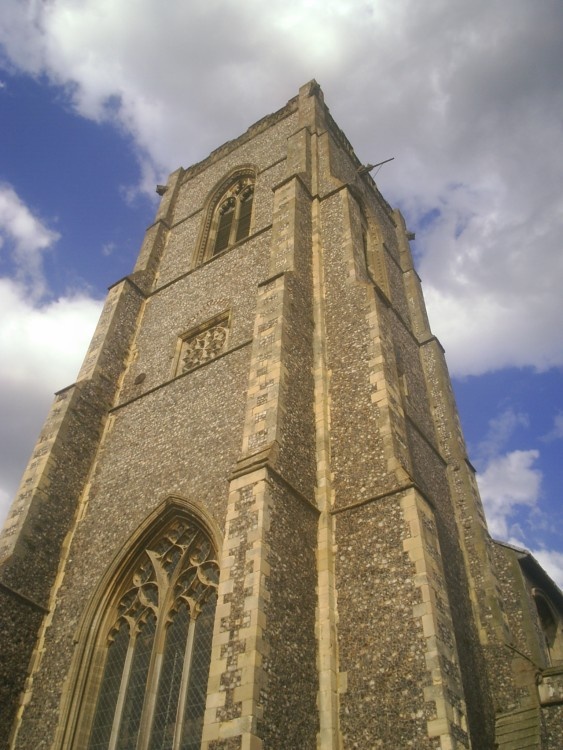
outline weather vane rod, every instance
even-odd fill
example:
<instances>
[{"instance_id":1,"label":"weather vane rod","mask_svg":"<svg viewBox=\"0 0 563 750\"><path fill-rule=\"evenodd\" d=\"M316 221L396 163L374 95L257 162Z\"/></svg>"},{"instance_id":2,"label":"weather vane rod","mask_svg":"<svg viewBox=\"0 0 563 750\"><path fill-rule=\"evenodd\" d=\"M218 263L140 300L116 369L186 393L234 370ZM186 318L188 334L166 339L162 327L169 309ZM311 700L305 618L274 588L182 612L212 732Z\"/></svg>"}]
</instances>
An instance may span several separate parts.
<instances>
[{"instance_id":1,"label":"weather vane rod","mask_svg":"<svg viewBox=\"0 0 563 750\"><path fill-rule=\"evenodd\" d=\"M384 164L394 160L394 156L388 159L375 164L368 164L358 167L357 172L360 176L368 173L377 167L381 167Z\"/></svg>"}]
</instances>

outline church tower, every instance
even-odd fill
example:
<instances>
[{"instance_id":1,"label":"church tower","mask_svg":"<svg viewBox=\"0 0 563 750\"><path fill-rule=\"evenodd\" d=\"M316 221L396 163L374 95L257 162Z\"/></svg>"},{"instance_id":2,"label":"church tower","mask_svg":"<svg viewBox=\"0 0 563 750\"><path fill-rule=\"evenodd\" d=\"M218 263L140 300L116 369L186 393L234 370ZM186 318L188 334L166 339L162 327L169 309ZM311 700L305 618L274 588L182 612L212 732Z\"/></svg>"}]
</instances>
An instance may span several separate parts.
<instances>
[{"instance_id":1,"label":"church tower","mask_svg":"<svg viewBox=\"0 0 563 750\"><path fill-rule=\"evenodd\" d=\"M132 274L112 286L77 382L57 394L0 540L0 584L6 748L223 750L490 749L532 729L536 743L509 747L549 747L561 727L561 593L525 552L491 542L460 428L442 348L430 329L402 215L388 205L331 115L314 80L282 108L188 169L178 169L158 191L162 198ZM551 649L544 637L550 614L555 622ZM542 588L544 620L533 597Z\"/></svg>"}]
</instances>

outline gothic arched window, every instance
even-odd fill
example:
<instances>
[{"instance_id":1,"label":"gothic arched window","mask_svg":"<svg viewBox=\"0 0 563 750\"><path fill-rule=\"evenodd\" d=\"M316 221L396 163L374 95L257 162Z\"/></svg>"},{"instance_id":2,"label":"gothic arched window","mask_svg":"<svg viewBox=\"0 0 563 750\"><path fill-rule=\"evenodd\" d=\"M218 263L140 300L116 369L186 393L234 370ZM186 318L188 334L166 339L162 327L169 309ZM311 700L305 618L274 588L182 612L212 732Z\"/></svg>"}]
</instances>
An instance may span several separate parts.
<instances>
[{"instance_id":1,"label":"gothic arched window","mask_svg":"<svg viewBox=\"0 0 563 750\"><path fill-rule=\"evenodd\" d=\"M90 687L98 692L89 722L87 750L195 750L200 748L207 687L218 577L218 568L214 547L208 534L190 518L176 518L167 524L139 554L118 583L109 604L101 631L100 659L96 684Z\"/></svg>"},{"instance_id":2,"label":"gothic arched window","mask_svg":"<svg viewBox=\"0 0 563 750\"><path fill-rule=\"evenodd\" d=\"M549 662L554 665L559 664L563 661L563 628L560 617L541 591L534 589L533 596L549 657Z\"/></svg>"},{"instance_id":3,"label":"gothic arched window","mask_svg":"<svg viewBox=\"0 0 563 750\"><path fill-rule=\"evenodd\" d=\"M214 210L207 245L207 256L211 257L219 253L248 236L250 232L254 191L254 184L252 178L248 176L243 176L236 180L221 197L217 203Z\"/></svg>"}]
</instances>

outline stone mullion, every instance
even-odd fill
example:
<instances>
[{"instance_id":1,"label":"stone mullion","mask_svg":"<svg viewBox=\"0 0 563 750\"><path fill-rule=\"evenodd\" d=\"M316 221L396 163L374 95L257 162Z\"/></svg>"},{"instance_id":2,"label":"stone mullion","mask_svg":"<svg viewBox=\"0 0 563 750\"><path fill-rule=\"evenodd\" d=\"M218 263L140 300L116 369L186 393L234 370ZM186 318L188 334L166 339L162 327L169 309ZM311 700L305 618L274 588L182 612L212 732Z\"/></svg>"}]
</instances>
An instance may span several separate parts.
<instances>
[{"instance_id":1,"label":"stone mullion","mask_svg":"<svg viewBox=\"0 0 563 750\"><path fill-rule=\"evenodd\" d=\"M116 750L123 709L133 660L135 651L136 639L138 631L137 624L129 622L130 640L123 669L119 691L114 716L108 750Z\"/></svg>"},{"instance_id":2,"label":"stone mullion","mask_svg":"<svg viewBox=\"0 0 563 750\"><path fill-rule=\"evenodd\" d=\"M184 724L185 712L193 653L193 649L195 633L196 621L190 617L183 664L179 697L176 712L176 724L173 745L173 750L180 750Z\"/></svg>"},{"instance_id":3,"label":"stone mullion","mask_svg":"<svg viewBox=\"0 0 563 750\"><path fill-rule=\"evenodd\" d=\"M178 563L169 581L167 572L157 554L152 550L147 549L146 553L150 560L154 571L158 595L158 604L157 609L153 611L156 618L156 626L147 678L147 684L145 694L138 741L137 746L138 750L147 750L151 736L159 682L162 667L162 663L167 631L167 619L173 600L175 580L182 563ZM141 593L142 587L138 587Z\"/></svg>"},{"instance_id":4,"label":"stone mullion","mask_svg":"<svg viewBox=\"0 0 563 750\"><path fill-rule=\"evenodd\" d=\"M471 747L467 731L466 708L449 602L436 526L433 511L414 488L404 495L401 502L402 513L410 535L403 540L403 547L414 567L414 582L419 591L420 603L413 607L413 618L419 620L426 644L425 657L430 683L424 689L424 700L429 704L427 728L429 738L439 738L441 750L452 750Z\"/></svg>"}]
</instances>

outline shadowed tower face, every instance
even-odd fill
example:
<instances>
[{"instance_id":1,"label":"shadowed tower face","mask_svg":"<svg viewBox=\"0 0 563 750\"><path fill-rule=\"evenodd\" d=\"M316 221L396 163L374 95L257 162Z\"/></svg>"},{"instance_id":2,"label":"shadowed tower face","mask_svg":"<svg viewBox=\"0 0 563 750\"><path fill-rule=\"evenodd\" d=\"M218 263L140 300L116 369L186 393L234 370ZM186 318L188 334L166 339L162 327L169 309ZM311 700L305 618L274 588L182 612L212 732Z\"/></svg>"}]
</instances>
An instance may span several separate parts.
<instances>
[{"instance_id":1,"label":"shadowed tower face","mask_svg":"<svg viewBox=\"0 0 563 750\"><path fill-rule=\"evenodd\" d=\"M77 382L58 394L29 465L0 543L0 588L7 645L2 666L8 719L3 741L13 747L247 750L373 748L491 748L510 731L539 733L557 739L559 702L542 696L535 683L538 668L555 695L560 681L561 595L525 552L491 542L464 445L442 350L430 330L402 216L388 205L330 114L314 80L284 107L195 165L172 173L132 274L112 287Z\"/></svg>"}]
</instances>

